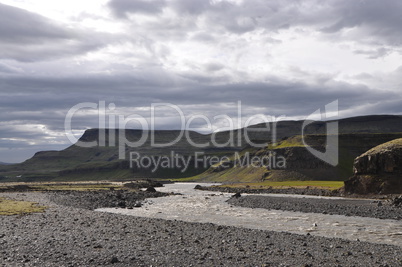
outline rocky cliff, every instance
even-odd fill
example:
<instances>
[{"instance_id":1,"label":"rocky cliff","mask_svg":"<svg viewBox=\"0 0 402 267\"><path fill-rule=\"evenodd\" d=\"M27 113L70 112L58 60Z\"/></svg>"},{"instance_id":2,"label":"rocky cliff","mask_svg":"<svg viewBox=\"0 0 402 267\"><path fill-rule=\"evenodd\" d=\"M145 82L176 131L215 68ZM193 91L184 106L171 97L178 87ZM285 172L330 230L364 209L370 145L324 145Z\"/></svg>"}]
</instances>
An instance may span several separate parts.
<instances>
[{"instance_id":1,"label":"rocky cliff","mask_svg":"<svg viewBox=\"0 0 402 267\"><path fill-rule=\"evenodd\" d=\"M349 180L345 181L345 192L349 193L364 194L397 194L402 193L402 138L400 138L377 146L361 155L355 159L353 168L354 174Z\"/></svg>"}]
</instances>

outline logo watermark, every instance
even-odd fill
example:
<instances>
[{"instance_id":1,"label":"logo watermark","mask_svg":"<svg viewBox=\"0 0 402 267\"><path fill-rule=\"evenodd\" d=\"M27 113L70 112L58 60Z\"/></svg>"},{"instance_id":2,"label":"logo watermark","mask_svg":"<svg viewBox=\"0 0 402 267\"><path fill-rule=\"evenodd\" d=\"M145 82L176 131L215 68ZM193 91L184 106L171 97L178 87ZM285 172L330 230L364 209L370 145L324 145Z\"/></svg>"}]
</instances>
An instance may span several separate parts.
<instances>
[{"instance_id":1,"label":"logo watermark","mask_svg":"<svg viewBox=\"0 0 402 267\"><path fill-rule=\"evenodd\" d=\"M284 156L278 156L274 153L271 152L265 155L257 156L247 152L243 154L236 152L231 156L227 156L207 155L203 152L196 152L192 155L184 156L171 150L170 155L142 155L138 152L130 152L129 160L130 168L135 169L147 169L154 173L155 172L162 169L176 169L183 173L192 168L196 169L200 168L205 169L210 167L213 169L226 169L232 167L256 168L277 169L286 169L286 160Z\"/></svg>"},{"instance_id":2,"label":"logo watermark","mask_svg":"<svg viewBox=\"0 0 402 267\"><path fill-rule=\"evenodd\" d=\"M271 154L262 156L257 156L246 153L241 154L237 151L229 157L227 152L224 156L210 155L205 154L206 149L225 149L232 148L237 150L247 147L262 149L267 148L268 143L273 150L278 143L277 138L278 134L277 129L278 123L285 120L287 116L270 116L259 114L244 118L241 102L237 102L235 116L230 116L226 114L219 114L211 118L202 114L198 114L186 116L185 112L178 106L170 103L152 103L149 108L149 117L136 113L127 115L115 114L116 106L113 102L107 105L104 100L97 103L89 102L80 103L72 107L68 112L65 118L65 133L70 142L81 147L118 147L118 158L122 160L129 160L131 168L144 168L154 172L160 169L180 169L183 173L191 167L198 168L227 168L235 166L262 167L269 169L275 168L286 169L286 157ZM338 112L338 100L325 105L323 110L319 109L307 116L300 130L303 144L307 151L319 159L333 166L338 165L338 124L337 120ZM83 141L75 137L72 127L73 120L79 113L85 111L97 115L98 131L98 136L92 140ZM317 120L326 120L326 137L325 152L320 151L308 145L305 139L305 129ZM156 118L163 117L167 109L180 121L180 130L175 131L175 135L169 139L162 139L157 136ZM160 155L154 155L142 154L133 150L145 147L156 149L171 149L170 154ZM195 120L203 122L203 129L209 130L208 138L197 138L192 134L200 129L193 126ZM131 123L137 125L138 138L129 138L126 131ZM192 149L185 155L173 151L178 144L184 143ZM220 138L222 132L225 132L225 139ZM255 127L256 122L261 124Z\"/></svg>"}]
</instances>

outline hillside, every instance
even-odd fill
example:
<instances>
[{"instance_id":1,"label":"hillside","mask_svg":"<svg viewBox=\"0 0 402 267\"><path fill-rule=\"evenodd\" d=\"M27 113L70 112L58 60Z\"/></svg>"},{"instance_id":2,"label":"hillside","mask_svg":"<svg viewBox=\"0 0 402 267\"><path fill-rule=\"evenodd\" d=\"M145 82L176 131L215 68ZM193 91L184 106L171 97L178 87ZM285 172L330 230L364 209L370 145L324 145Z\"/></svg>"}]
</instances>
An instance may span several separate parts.
<instances>
[{"instance_id":1,"label":"hillside","mask_svg":"<svg viewBox=\"0 0 402 267\"><path fill-rule=\"evenodd\" d=\"M77 143L61 151L46 151L38 152L31 158L20 164L0 166L0 180L5 181L17 180L21 181L54 180L92 180L109 179L113 180L132 179L137 177L146 178L154 177L161 178L174 178L194 176L198 179L219 181L236 180L242 181L246 180L271 179L277 180L290 179L305 179L309 178L329 180L342 180L350 175L354 158L372 147L390 140L401 137L402 129L402 116L380 115L349 118L339 120L340 163L338 167L329 167L324 165L310 154L304 148L300 137L304 121L280 121L276 123L276 140L282 140L273 147L272 141L273 123L260 124L237 130L221 132L210 134L202 134L192 131L184 131L182 137L179 130L163 131L122 130L88 129L78 141L83 143L94 142L99 144L91 147L81 147ZM259 168L250 169L234 168L228 168L218 171L209 169L214 163L206 164L196 164L195 153L208 157L233 157L235 152L244 153L246 150L255 155L273 152L284 156L289 164L287 170L266 170ZM154 164L150 164L147 168L130 168L129 156L132 151L143 157L167 157L176 154L189 162L189 168L159 168L153 172ZM318 148L324 151L326 123L321 121L314 121L307 126L304 132L308 134L307 141ZM121 144L116 141L120 135L126 137L126 143L142 141L142 136L149 136L142 145L137 147ZM254 148L249 145L247 138L256 144L267 144L261 148ZM169 146L161 147L160 145L174 141L178 141ZM207 144L201 147L196 147L192 144ZM104 139L100 138L102 132L105 132ZM126 159L119 159L119 152L122 157Z\"/></svg>"},{"instance_id":2,"label":"hillside","mask_svg":"<svg viewBox=\"0 0 402 267\"><path fill-rule=\"evenodd\" d=\"M308 151L302 142L300 136L296 136L280 141L275 147L269 146L263 149L250 149L242 151L237 159L243 161L247 158L268 158L273 155L271 162L262 166L253 167L243 166L232 157L229 164L222 164L230 167L223 167L218 164L213 166L203 173L195 177L195 180L207 182L207 181L226 182L258 182L266 180L276 181L295 180L313 180L330 181L345 180L353 174L353 162L356 157L371 148L383 143L402 137L402 133L377 134L367 133L357 133L355 134L343 134L339 135L339 162L337 166L333 166L317 158ZM318 150L325 151L325 135L307 135L304 139L308 145ZM278 163L282 157L286 164L283 169Z\"/></svg>"}]
</instances>

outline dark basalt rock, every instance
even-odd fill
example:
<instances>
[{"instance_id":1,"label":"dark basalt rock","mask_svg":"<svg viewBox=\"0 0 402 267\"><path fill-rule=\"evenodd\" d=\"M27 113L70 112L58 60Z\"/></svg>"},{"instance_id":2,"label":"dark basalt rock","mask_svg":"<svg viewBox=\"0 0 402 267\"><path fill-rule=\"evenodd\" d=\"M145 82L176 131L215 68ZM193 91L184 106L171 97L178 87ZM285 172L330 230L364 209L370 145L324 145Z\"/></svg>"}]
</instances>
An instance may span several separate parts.
<instances>
[{"instance_id":1,"label":"dark basalt rock","mask_svg":"<svg viewBox=\"0 0 402 267\"><path fill-rule=\"evenodd\" d=\"M196 185L194 188L194 189L199 190L205 190L203 189L205 188L200 185Z\"/></svg>"},{"instance_id":2,"label":"dark basalt rock","mask_svg":"<svg viewBox=\"0 0 402 267\"><path fill-rule=\"evenodd\" d=\"M110 261L111 264L114 264L119 262L118 258L116 257L112 257L112 259Z\"/></svg>"},{"instance_id":3,"label":"dark basalt rock","mask_svg":"<svg viewBox=\"0 0 402 267\"><path fill-rule=\"evenodd\" d=\"M353 168L354 174L349 180L345 181L345 192L355 194L397 194L402 193L402 139L396 139L373 148L355 159Z\"/></svg>"},{"instance_id":4,"label":"dark basalt rock","mask_svg":"<svg viewBox=\"0 0 402 267\"><path fill-rule=\"evenodd\" d=\"M155 188L151 186L152 187L149 187L145 190L148 192L156 192L156 189Z\"/></svg>"},{"instance_id":5,"label":"dark basalt rock","mask_svg":"<svg viewBox=\"0 0 402 267\"><path fill-rule=\"evenodd\" d=\"M231 197L236 198L242 197L240 196L242 195L238 192Z\"/></svg>"}]
</instances>

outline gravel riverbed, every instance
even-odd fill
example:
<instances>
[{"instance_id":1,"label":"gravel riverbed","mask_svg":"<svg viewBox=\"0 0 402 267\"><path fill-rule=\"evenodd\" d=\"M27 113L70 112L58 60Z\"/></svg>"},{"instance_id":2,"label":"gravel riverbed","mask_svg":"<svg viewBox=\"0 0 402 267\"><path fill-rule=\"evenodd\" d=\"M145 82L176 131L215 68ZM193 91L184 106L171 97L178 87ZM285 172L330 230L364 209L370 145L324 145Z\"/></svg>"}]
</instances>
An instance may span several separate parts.
<instances>
[{"instance_id":1,"label":"gravel riverbed","mask_svg":"<svg viewBox=\"0 0 402 267\"><path fill-rule=\"evenodd\" d=\"M315 213L344 215L347 216L355 216L376 218L383 219L389 219L402 220L402 207L397 207L390 205L387 201L358 199L325 199L303 198L292 198L269 196L247 195L246 196L234 197L228 200L228 203L239 206L251 208L260 208L276 210L280 210L304 212Z\"/></svg>"},{"instance_id":2,"label":"gravel riverbed","mask_svg":"<svg viewBox=\"0 0 402 267\"><path fill-rule=\"evenodd\" d=\"M104 204L87 205L102 198L92 192L78 193L79 197L65 193L58 196L53 193L26 192L28 193L4 193L0 195L16 199L34 201L49 207L44 213L19 216L0 216L0 266L402 266L402 247L322 237L221 226L208 223L193 223L169 220L153 219L98 212L90 209Z\"/></svg>"}]
</instances>

